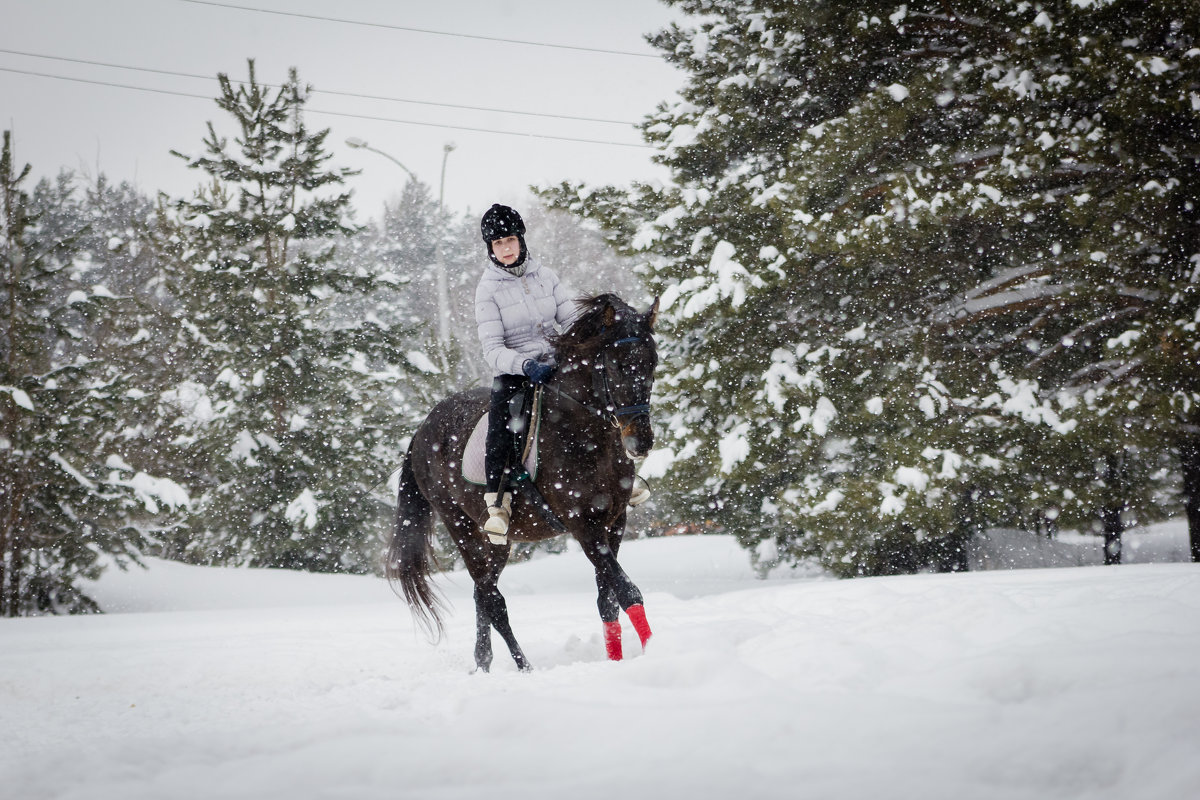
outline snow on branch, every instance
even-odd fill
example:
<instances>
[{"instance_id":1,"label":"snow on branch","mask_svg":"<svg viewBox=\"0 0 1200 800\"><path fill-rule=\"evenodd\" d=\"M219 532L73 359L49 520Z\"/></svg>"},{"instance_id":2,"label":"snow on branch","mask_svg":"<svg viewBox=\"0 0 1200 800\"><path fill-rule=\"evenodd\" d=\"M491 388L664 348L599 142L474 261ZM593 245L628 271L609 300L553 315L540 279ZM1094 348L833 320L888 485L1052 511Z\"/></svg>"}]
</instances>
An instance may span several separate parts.
<instances>
[{"instance_id":1,"label":"snow on branch","mask_svg":"<svg viewBox=\"0 0 1200 800\"><path fill-rule=\"evenodd\" d=\"M932 324L947 327L957 327L990 317L1064 302L1060 297L1075 288L1073 284L1055 284L1031 283L1010 290L981 295L970 299L960 298L935 310L931 317Z\"/></svg>"},{"instance_id":2,"label":"snow on branch","mask_svg":"<svg viewBox=\"0 0 1200 800\"><path fill-rule=\"evenodd\" d=\"M1032 368L1039 366L1060 353L1070 348L1081 336L1094 329L1139 314L1142 310L1141 305L1131 305L1125 308L1114 311L1083 323L1058 340L1053 346L1044 350L1027 365Z\"/></svg>"},{"instance_id":3,"label":"snow on branch","mask_svg":"<svg viewBox=\"0 0 1200 800\"><path fill-rule=\"evenodd\" d=\"M77 481L82 486L90 492L95 492L98 486L76 469L59 454L56 452L50 455L50 460L59 465L66 473Z\"/></svg>"}]
</instances>

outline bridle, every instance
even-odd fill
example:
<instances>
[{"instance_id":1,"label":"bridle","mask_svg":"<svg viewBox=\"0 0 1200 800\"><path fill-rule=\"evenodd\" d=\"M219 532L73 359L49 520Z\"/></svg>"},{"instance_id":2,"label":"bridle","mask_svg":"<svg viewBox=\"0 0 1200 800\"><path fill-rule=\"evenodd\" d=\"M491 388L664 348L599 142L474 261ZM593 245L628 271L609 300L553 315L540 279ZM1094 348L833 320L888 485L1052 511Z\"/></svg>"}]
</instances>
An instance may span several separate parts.
<instances>
[{"instance_id":1,"label":"bridle","mask_svg":"<svg viewBox=\"0 0 1200 800\"><path fill-rule=\"evenodd\" d=\"M621 429L623 417L649 416L651 405L647 403L623 406L617 405L613 398L612 385L607 367L608 345L593 365L593 395L598 395L601 399L603 408L599 408L572 396L550 383L543 385L560 397L571 401L600 418L605 420L615 428ZM609 346L644 342L643 337L633 336L612 341Z\"/></svg>"},{"instance_id":2,"label":"bridle","mask_svg":"<svg viewBox=\"0 0 1200 800\"><path fill-rule=\"evenodd\" d=\"M626 406L617 406L613 400L612 386L609 376L608 363L602 358L595 371L600 377L600 382L603 394L605 409L610 415L609 421L616 428L621 428L621 417L635 417L643 415L649 416L650 410L650 402ZM643 341L641 337L631 336L612 342L612 345L638 343ZM606 349L604 354L606 359L608 353Z\"/></svg>"}]
</instances>

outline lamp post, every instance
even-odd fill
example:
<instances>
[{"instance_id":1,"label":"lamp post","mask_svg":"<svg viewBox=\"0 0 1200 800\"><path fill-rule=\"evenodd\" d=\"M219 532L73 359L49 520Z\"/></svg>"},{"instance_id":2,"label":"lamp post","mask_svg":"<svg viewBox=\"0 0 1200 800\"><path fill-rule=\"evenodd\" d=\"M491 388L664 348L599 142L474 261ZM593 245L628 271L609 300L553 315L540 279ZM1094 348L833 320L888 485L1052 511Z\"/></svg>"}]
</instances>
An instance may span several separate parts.
<instances>
[{"instance_id":1,"label":"lamp post","mask_svg":"<svg viewBox=\"0 0 1200 800\"><path fill-rule=\"evenodd\" d=\"M444 346L449 345L450 339L449 324L450 320L448 288L448 281L440 235L437 242L436 259L436 270L435 275L439 314L439 339ZM444 192L446 165L449 154L455 149L455 144L451 142L444 143L439 191L438 210L440 224L443 211Z\"/></svg>"},{"instance_id":2,"label":"lamp post","mask_svg":"<svg viewBox=\"0 0 1200 800\"><path fill-rule=\"evenodd\" d=\"M450 318L448 285L441 243L441 238L439 234L436 244L435 277L438 311L438 340L444 347L450 344ZM366 141L353 137L345 139L345 144L353 149L364 149L383 156L397 165L415 182L419 182L417 176L401 162L390 154L369 145ZM444 145L438 203L439 225L443 210L446 163L450 152L457 146L449 142Z\"/></svg>"}]
</instances>

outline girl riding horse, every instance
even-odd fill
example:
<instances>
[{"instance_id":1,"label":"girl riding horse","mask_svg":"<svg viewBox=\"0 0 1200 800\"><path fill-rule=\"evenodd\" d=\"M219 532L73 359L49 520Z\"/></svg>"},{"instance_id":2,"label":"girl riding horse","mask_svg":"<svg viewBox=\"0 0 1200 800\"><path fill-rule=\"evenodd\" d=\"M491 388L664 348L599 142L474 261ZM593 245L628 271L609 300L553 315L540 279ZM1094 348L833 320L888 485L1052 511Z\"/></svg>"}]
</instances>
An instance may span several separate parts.
<instances>
[{"instance_id":1,"label":"girl riding horse","mask_svg":"<svg viewBox=\"0 0 1200 800\"><path fill-rule=\"evenodd\" d=\"M481 219L481 233L490 261L478 282L475 299L475 313L484 359L493 371L485 461L486 487L484 496L489 516L483 526L493 544L505 545L511 517L511 493L507 487L510 471L520 460L517 450L522 431L522 421L512 419L510 412L514 398L528 394L530 384L544 384L553 374L556 367L548 338L571 319L576 305L555 272L530 257L524 235L527 229L519 213L506 205L494 204ZM647 489L637 486L630 502L635 506L650 497Z\"/></svg>"},{"instance_id":2,"label":"girl riding horse","mask_svg":"<svg viewBox=\"0 0 1200 800\"><path fill-rule=\"evenodd\" d=\"M620 611L624 609L644 646L650 635L640 592L617 561L635 478L635 460L646 456L653 444L649 403L657 354L652 328L658 305L641 314L611 294L583 300L567 331L549 338L551 361L557 368L541 394L541 422L536 428L537 480L525 482L510 500L511 511L504 544L493 543L481 528L493 517L477 486L466 481L462 467L471 432L492 403L485 387L458 393L438 403L414 433L401 470L394 532L386 564L387 575L405 597L417 620L441 632L441 602L430 580L433 569L430 551L434 514L440 517L455 543L475 586L476 624L475 662L479 670L488 671L492 660L491 629L495 628L505 641L519 669L531 667L514 636L498 583L513 541L536 542L570 531L594 567L606 651L611 660L622 658Z\"/></svg>"}]
</instances>

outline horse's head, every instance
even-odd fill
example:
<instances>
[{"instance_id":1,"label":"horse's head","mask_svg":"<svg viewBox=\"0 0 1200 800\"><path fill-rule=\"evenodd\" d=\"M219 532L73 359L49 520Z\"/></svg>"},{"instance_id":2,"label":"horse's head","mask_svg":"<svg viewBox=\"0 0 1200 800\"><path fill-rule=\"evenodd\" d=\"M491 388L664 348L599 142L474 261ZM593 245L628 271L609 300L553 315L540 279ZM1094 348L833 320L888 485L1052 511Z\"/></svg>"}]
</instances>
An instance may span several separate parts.
<instances>
[{"instance_id":1,"label":"horse's head","mask_svg":"<svg viewBox=\"0 0 1200 800\"><path fill-rule=\"evenodd\" d=\"M557 358L565 372L587 367L591 372L593 398L620 432L622 445L632 459L644 458L653 446L653 432L650 417L650 398L658 356L652 331L658 307L657 297L648 312L640 313L612 293L579 300L581 310L572 324L556 341Z\"/></svg>"}]
</instances>

